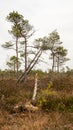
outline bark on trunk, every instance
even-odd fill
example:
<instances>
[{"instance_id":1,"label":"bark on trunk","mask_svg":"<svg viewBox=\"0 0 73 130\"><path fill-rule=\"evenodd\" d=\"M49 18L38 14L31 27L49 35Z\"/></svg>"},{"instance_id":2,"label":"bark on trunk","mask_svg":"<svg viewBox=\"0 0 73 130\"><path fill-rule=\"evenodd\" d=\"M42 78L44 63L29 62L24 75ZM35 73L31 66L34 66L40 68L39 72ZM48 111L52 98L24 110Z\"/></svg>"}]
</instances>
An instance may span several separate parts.
<instances>
[{"instance_id":1,"label":"bark on trunk","mask_svg":"<svg viewBox=\"0 0 73 130\"><path fill-rule=\"evenodd\" d=\"M59 58L58 56L57 68L57 72L59 73Z\"/></svg>"},{"instance_id":2,"label":"bark on trunk","mask_svg":"<svg viewBox=\"0 0 73 130\"><path fill-rule=\"evenodd\" d=\"M30 63L25 72L19 77L17 82L24 81L26 79L26 75L28 75L34 66L37 62L39 58L42 53L42 52L43 51L39 50L33 59Z\"/></svg>"},{"instance_id":3,"label":"bark on trunk","mask_svg":"<svg viewBox=\"0 0 73 130\"><path fill-rule=\"evenodd\" d=\"M52 72L54 72L54 53L52 51L53 59L53 63L52 68Z\"/></svg>"},{"instance_id":4,"label":"bark on trunk","mask_svg":"<svg viewBox=\"0 0 73 130\"><path fill-rule=\"evenodd\" d=\"M35 101L37 93L38 81L38 76L36 72L35 78L35 82L33 95L32 100Z\"/></svg>"},{"instance_id":5,"label":"bark on trunk","mask_svg":"<svg viewBox=\"0 0 73 130\"><path fill-rule=\"evenodd\" d=\"M16 72L18 77L18 36L16 39L16 58L17 56L16 65Z\"/></svg>"},{"instance_id":6,"label":"bark on trunk","mask_svg":"<svg viewBox=\"0 0 73 130\"><path fill-rule=\"evenodd\" d=\"M25 38L25 72L27 68L27 45L26 36Z\"/></svg>"}]
</instances>

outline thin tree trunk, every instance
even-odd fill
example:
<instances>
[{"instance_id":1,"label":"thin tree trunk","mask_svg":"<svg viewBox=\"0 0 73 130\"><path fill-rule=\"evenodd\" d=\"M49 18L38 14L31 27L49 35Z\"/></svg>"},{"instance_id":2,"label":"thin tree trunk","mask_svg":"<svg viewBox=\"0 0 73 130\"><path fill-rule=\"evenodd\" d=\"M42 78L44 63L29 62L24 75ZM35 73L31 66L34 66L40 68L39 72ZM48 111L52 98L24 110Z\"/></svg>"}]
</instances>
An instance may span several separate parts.
<instances>
[{"instance_id":1,"label":"thin tree trunk","mask_svg":"<svg viewBox=\"0 0 73 130\"><path fill-rule=\"evenodd\" d=\"M27 69L27 44L26 35L25 37L25 54L24 52L25 56L25 77L27 77L26 71Z\"/></svg>"},{"instance_id":2,"label":"thin tree trunk","mask_svg":"<svg viewBox=\"0 0 73 130\"><path fill-rule=\"evenodd\" d=\"M14 78L15 76L15 60L14 62Z\"/></svg>"},{"instance_id":3,"label":"thin tree trunk","mask_svg":"<svg viewBox=\"0 0 73 130\"><path fill-rule=\"evenodd\" d=\"M37 62L41 54L40 52L39 54L32 64L27 68L26 73L25 71L22 77L21 80L22 81L26 79L26 75L28 75L34 66Z\"/></svg>"},{"instance_id":4,"label":"thin tree trunk","mask_svg":"<svg viewBox=\"0 0 73 130\"><path fill-rule=\"evenodd\" d=\"M58 56L57 67L57 71L59 74L59 58Z\"/></svg>"},{"instance_id":5,"label":"thin tree trunk","mask_svg":"<svg viewBox=\"0 0 73 130\"><path fill-rule=\"evenodd\" d=\"M22 81L26 79L26 74L29 74L32 69L38 60L42 52L43 51L39 50L33 59L30 63L26 70L26 72L25 72L19 77L17 82Z\"/></svg>"},{"instance_id":6,"label":"thin tree trunk","mask_svg":"<svg viewBox=\"0 0 73 130\"><path fill-rule=\"evenodd\" d=\"M52 72L54 72L54 53L52 51L53 59L53 63L52 68Z\"/></svg>"},{"instance_id":7,"label":"thin tree trunk","mask_svg":"<svg viewBox=\"0 0 73 130\"><path fill-rule=\"evenodd\" d=\"M16 64L16 68L17 76L18 78L18 36L16 39L16 58L17 56Z\"/></svg>"},{"instance_id":8,"label":"thin tree trunk","mask_svg":"<svg viewBox=\"0 0 73 130\"><path fill-rule=\"evenodd\" d=\"M27 41L25 36L25 72L27 68Z\"/></svg>"}]
</instances>

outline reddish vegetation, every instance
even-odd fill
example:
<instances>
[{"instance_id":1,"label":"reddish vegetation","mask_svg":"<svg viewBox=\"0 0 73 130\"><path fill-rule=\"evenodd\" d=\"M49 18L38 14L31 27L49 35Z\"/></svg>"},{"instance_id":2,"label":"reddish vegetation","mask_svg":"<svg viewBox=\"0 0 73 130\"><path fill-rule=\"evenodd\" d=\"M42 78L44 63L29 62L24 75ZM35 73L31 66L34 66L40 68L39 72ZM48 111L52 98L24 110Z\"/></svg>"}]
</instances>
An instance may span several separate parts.
<instances>
[{"instance_id":1,"label":"reddish vegetation","mask_svg":"<svg viewBox=\"0 0 73 130\"><path fill-rule=\"evenodd\" d=\"M63 130L67 129L69 130L73 130L73 114L71 113L61 113L55 112L45 113L41 111L39 112L33 113L29 112L23 113L13 114L9 114L6 112L0 112L0 130L46 130L50 129L55 130Z\"/></svg>"},{"instance_id":2,"label":"reddish vegetation","mask_svg":"<svg viewBox=\"0 0 73 130\"><path fill-rule=\"evenodd\" d=\"M67 112L52 111L46 112L40 109L37 111L36 112L24 111L17 113L11 113L11 111L10 111L15 104L18 103L25 102L29 100L31 100L33 91L34 83L34 79L28 79L26 83L22 83L16 84L16 81L14 80L1 80L0 83L0 130L73 130L73 112ZM57 91L58 95L60 96L65 95L67 96L72 95L73 89L73 78L71 77L60 77L59 79L55 77L53 80L53 84L52 89L56 91ZM48 78L43 78L39 80L38 81L38 92L39 90L39 89L43 89L46 88L49 82L49 78L47 77ZM2 95L4 95L4 99L2 99Z\"/></svg>"}]
</instances>

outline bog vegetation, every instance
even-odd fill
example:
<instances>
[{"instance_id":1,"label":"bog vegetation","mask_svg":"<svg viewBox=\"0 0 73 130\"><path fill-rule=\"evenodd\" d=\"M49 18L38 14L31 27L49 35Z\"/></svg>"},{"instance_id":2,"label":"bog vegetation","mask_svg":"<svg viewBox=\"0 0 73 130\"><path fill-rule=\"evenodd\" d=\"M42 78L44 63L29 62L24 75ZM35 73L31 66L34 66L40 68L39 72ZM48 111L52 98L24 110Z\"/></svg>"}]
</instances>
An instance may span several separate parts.
<instances>
[{"instance_id":1,"label":"bog vegetation","mask_svg":"<svg viewBox=\"0 0 73 130\"><path fill-rule=\"evenodd\" d=\"M69 111L73 112L73 73L68 72L64 72L57 74L59 73L53 73L52 78L52 80L50 80L50 73L51 72L47 73L41 71L32 71L26 81L26 82L21 83L17 83L17 79L16 81L13 75L12 77L12 72L10 76L9 73L10 72L3 72L4 74L4 76L3 76L1 71L0 75L1 73L0 78L0 105L1 109L5 109L10 112L13 108L15 104L19 104L20 102L24 102L31 101L32 99L33 92L34 88L34 83L35 81L34 76L35 78L35 73L38 72L39 77L38 82L38 87L37 96L35 101L38 107L39 107L43 110L48 111L52 110L55 111ZM10 78L8 77L11 76Z\"/></svg>"},{"instance_id":2,"label":"bog vegetation","mask_svg":"<svg viewBox=\"0 0 73 130\"><path fill-rule=\"evenodd\" d=\"M27 130L31 129L31 130L35 129L35 130L39 129L40 130L45 129L43 130L50 129L59 129L63 130L67 129L72 130L73 126L72 124L73 122L73 75L72 71L70 72L63 72L59 74L57 73L53 73L52 78L52 80L50 80L50 73L51 72L47 73L40 71L38 71L38 89L37 94L34 105L38 107L38 110L34 112L35 111L28 111L25 109L23 109L23 106L26 104L24 103L31 102L32 104L32 99L34 87L34 79L36 71L32 71L26 81L27 82L18 83L18 84L13 76L6 72L3 72L3 73L7 74L2 76L2 73L0 76L2 79L0 79L0 111L1 119L0 128L3 130L3 128L7 128L7 130L13 128L15 129L13 130L22 129L20 128ZM16 111L14 111L14 107L17 106L22 106L22 107L18 107L20 108ZM14 122L17 122L12 124L13 120L19 120ZM7 118L6 122L5 120L5 117L3 116L4 114ZM29 125L27 125L27 122L29 121ZM11 76L10 78L6 76ZM12 115L11 119L10 116L10 115ZM54 119L53 117L54 115ZM30 119L30 121L28 120ZM24 122L25 120L25 124ZM14 128L13 126L14 124ZM20 74L21 76L21 73ZM11 123L8 123L9 122Z\"/></svg>"},{"instance_id":3,"label":"bog vegetation","mask_svg":"<svg viewBox=\"0 0 73 130\"><path fill-rule=\"evenodd\" d=\"M14 38L14 42L10 41L3 44L2 45L3 48L8 49L13 49L16 53L13 54L7 62L7 69L3 71L1 69L0 72L0 129L3 130L34 130L72 130L73 128L73 75L73 70L72 70L67 66L65 72L63 65L70 59L66 57L68 52L63 46L61 41L60 40L60 36L57 31L58 30L55 30L48 35L38 39L34 40L34 43L30 43L28 42L30 37L34 34L35 30L34 30L33 26L30 25L28 20L24 19L22 15L17 12L13 11L6 17L7 19L11 24L11 30L9 31L10 35ZM48 54L48 61L52 59L52 64L50 70L47 72L43 72L43 70L35 69L35 67L38 63L42 62L42 64L47 63L43 58L42 58L44 54ZM37 72L38 77L36 85L37 85L37 94L34 101L32 99L34 91L35 81L35 76ZM29 103L31 108L31 104L34 108L38 107L37 111L30 110L25 108L25 103ZM23 70L22 69L22 65L23 67L24 65ZM10 125L9 123L10 120Z\"/></svg>"}]
</instances>

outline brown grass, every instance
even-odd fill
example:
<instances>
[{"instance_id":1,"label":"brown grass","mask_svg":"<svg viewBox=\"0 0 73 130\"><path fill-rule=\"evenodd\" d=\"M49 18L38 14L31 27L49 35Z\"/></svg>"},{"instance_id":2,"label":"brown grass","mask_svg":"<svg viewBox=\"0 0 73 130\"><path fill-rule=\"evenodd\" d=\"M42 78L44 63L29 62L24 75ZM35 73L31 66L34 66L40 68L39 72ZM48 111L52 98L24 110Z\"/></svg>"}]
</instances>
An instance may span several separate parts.
<instances>
[{"instance_id":1,"label":"brown grass","mask_svg":"<svg viewBox=\"0 0 73 130\"><path fill-rule=\"evenodd\" d=\"M20 113L16 113L10 114L8 110L12 108L7 108L7 110L6 111L5 105L10 105L10 107L16 104L16 103L23 102L30 100L31 100L32 95L33 91L34 83L34 79L33 81L31 80L27 81L24 85L24 83L22 84L16 85L15 81L10 80L2 81L4 80L0 81L0 130L73 130L73 113L69 112L64 112L58 113L60 112L56 111L43 112L43 110L40 110L36 112L31 112L25 111ZM57 78L54 82L53 87L57 92L58 90L58 95L61 96L66 95L68 96L72 94L73 90L73 80L61 79L61 83ZM48 81L48 79L42 79L39 84L39 88L43 88L47 87ZM3 93L5 97L3 105L1 99ZM58 88L62 87L64 89L62 90L61 88L61 90ZM69 86L70 88L69 90L68 88ZM69 81L68 82L68 83L65 82ZM67 87L67 91L66 90ZM2 105L4 106L1 106ZM2 109L3 108L5 109Z\"/></svg>"},{"instance_id":2,"label":"brown grass","mask_svg":"<svg viewBox=\"0 0 73 130\"><path fill-rule=\"evenodd\" d=\"M71 113L60 113L56 112L44 113L41 111L34 113L28 112L17 114L10 114L6 112L0 112L0 130L73 130L73 114Z\"/></svg>"}]
</instances>

